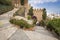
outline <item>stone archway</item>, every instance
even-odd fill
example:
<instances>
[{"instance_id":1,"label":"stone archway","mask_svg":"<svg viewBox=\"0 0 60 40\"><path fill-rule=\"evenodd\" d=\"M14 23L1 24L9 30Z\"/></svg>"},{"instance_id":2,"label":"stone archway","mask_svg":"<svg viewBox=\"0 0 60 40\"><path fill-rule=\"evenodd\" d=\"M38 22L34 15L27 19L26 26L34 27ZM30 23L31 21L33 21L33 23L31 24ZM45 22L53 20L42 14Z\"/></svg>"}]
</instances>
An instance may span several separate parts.
<instances>
[{"instance_id":1,"label":"stone archway","mask_svg":"<svg viewBox=\"0 0 60 40\"><path fill-rule=\"evenodd\" d=\"M24 5L24 0L20 0L21 5Z\"/></svg>"}]
</instances>

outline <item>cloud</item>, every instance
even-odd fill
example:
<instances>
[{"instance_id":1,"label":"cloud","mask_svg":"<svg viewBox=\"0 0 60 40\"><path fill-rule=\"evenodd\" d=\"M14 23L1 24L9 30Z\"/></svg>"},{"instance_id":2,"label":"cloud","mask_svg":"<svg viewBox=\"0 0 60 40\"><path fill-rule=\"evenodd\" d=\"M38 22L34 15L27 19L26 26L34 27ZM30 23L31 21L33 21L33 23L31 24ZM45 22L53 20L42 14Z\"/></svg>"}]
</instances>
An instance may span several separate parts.
<instances>
[{"instance_id":1,"label":"cloud","mask_svg":"<svg viewBox=\"0 0 60 40\"><path fill-rule=\"evenodd\" d=\"M31 4L31 6L33 6L34 9L36 9L36 8L46 8L47 11L47 14L50 14L50 13L60 13L60 5L59 5L60 0L29 0L29 4ZM57 4L55 2L58 2ZM51 5L53 3L54 5ZM50 4L50 6L48 6ZM51 4L50 3L51 3ZM47 5L46 5L47 4ZM55 5L56 4L56 5Z\"/></svg>"},{"instance_id":2,"label":"cloud","mask_svg":"<svg viewBox=\"0 0 60 40\"><path fill-rule=\"evenodd\" d=\"M59 0L29 0L29 3L34 3L32 4L40 3L51 2L55 2Z\"/></svg>"},{"instance_id":3,"label":"cloud","mask_svg":"<svg viewBox=\"0 0 60 40\"><path fill-rule=\"evenodd\" d=\"M59 0L29 0L29 4L32 4L30 5L36 8L39 7L36 5L41 4L51 2L57 2Z\"/></svg>"}]
</instances>

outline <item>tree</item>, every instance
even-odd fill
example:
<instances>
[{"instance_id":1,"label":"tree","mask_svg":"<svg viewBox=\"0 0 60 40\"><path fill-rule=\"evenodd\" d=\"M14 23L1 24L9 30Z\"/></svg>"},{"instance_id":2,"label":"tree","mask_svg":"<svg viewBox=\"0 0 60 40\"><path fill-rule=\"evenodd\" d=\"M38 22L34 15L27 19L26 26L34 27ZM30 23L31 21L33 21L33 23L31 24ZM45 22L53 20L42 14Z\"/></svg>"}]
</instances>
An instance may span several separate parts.
<instances>
[{"instance_id":1,"label":"tree","mask_svg":"<svg viewBox=\"0 0 60 40\"><path fill-rule=\"evenodd\" d=\"M43 12L42 19L45 20L46 20L47 14L46 13L46 9L44 7Z\"/></svg>"},{"instance_id":2,"label":"tree","mask_svg":"<svg viewBox=\"0 0 60 40\"><path fill-rule=\"evenodd\" d=\"M46 25L46 20L47 14L46 13L46 9L44 7L43 11L42 20L41 21L41 25L44 26Z\"/></svg>"},{"instance_id":3,"label":"tree","mask_svg":"<svg viewBox=\"0 0 60 40\"><path fill-rule=\"evenodd\" d=\"M29 10L29 11L28 15L33 16L33 8L32 6Z\"/></svg>"}]
</instances>

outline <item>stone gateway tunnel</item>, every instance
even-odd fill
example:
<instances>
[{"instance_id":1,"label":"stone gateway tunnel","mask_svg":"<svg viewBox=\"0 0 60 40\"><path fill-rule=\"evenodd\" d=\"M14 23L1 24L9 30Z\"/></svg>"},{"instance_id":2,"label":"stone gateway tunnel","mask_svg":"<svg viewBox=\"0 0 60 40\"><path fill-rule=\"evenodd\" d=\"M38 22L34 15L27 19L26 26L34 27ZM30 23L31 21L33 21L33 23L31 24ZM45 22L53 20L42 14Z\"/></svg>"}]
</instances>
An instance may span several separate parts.
<instances>
[{"instance_id":1,"label":"stone gateway tunnel","mask_svg":"<svg viewBox=\"0 0 60 40\"><path fill-rule=\"evenodd\" d=\"M12 0L12 4L16 7L23 6L27 6L28 4L28 0Z\"/></svg>"}]
</instances>

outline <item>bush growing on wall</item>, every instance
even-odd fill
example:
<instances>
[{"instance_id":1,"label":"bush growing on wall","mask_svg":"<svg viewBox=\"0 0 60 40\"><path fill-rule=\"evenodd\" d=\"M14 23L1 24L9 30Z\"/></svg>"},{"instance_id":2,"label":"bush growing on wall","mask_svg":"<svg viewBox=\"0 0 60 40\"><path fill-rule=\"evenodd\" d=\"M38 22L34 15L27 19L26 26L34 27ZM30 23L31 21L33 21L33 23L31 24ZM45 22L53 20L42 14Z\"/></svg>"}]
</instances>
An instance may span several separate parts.
<instances>
[{"instance_id":1,"label":"bush growing on wall","mask_svg":"<svg viewBox=\"0 0 60 40\"><path fill-rule=\"evenodd\" d=\"M30 15L29 14L27 18L28 20L32 19Z\"/></svg>"}]
</instances>

